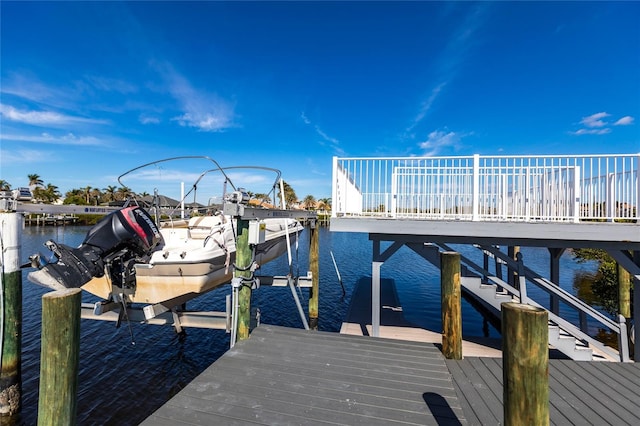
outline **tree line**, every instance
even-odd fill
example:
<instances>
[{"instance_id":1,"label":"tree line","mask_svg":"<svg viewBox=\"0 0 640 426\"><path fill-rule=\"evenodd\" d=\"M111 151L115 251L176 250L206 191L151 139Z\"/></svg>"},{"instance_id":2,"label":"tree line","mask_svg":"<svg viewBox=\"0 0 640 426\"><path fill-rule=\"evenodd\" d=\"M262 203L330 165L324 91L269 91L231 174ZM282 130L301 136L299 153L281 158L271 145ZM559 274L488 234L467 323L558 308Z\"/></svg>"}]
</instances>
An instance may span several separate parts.
<instances>
[{"instance_id":1,"label":"tree line","mask_svg":"<svg viewBox=\"0 0 640 426\"><path fill-rule=\"evenodd\" d=\"M50 183L45 184L41 177L37 174L28 174L28 185L31 191L34 201L49 204L57 202L61 199L63 204L86 205L102 205L114 202L123 201L134 196L144 197L151 195L145 192L136 193L126 186L108 186L102 189L89 186L71 189L64 194L64 198L58 187ZM284 182L284 197L287 208L299 207L308 210L331 210L331 198L316 199L313 195L306 195L301 202L297 196L294 189L286 182ZM273 200L266 194L248 192L250 199L258 200L259 204L270 204ZM11 184L4 180L0 180L0 190L5 191L11 190Z\"/></svg>"}]
</instances>

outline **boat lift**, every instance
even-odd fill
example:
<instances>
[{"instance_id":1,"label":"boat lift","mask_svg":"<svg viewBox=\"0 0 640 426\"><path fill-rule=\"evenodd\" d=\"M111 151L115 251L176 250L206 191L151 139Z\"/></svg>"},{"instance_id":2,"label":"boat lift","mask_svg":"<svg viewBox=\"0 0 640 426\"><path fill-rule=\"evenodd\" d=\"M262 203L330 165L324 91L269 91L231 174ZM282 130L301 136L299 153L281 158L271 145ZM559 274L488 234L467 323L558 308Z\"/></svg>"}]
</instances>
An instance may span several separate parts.
<instances>
[{"instance_id":1,"label":"boat lift","mask_svg":"<svg viewBox=\"0 0 640 426\"><path fill-rule=\"evenodd\" d=\"M225 330L228 334L233 332L233 312L231 295L227 295L225 311L190 311L178 308L186 305L187 300L192 300L194 296L185 295L173 301L142 306L122 304L123 297L119 298L121 302L111 301L101 301L93 303L81 303L81 318L115 322L118 327L124 322L128 323L130 328L131 322L155 325L170 325L174 327L177 333L183 332L183 328L189 327ZM239 203L225 203L224 214L233 216L240 219L258 222L263 219L270 218L279 218L286 219L290 218L310 220L314 227L317 217L316 212L301 210L282 210L258 208ZM305 329L309 328L296 288L312 288L313 275L309 270L306 276L295 277L290 274L283 276L255 276L256 288L260 286L289 287L296 304L300 317ZM289 261L290 266L292 261L290 244L287 244ZM134 342L132 333L132 344Z\"/></svg>"}]
</instances>

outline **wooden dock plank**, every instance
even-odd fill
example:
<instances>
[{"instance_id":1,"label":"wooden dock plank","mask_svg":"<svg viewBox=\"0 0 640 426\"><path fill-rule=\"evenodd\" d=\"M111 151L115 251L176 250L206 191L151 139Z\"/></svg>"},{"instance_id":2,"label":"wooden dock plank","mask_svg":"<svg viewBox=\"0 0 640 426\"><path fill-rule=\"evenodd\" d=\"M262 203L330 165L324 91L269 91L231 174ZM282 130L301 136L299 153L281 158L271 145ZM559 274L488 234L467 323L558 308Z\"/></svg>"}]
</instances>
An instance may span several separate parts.
<instances>
[{"instance_id":1,"label":"wooden dock plank","mask_svg":"<svg viewBox=\"0 0 640 426\"><path fill-rule=\"evenodd\" d=\"M579 362L567 360L549 360L549 371L550 423L555 425L576 424L623 424L636 425L640 416L640 367L636 364L629 364L598 362ZM494 358L466 358L460 361L447 360L447 365L451 373L458 392L458 396L469 424L498 424L503 422L502 393L502 360Z\"/></svg>"},{"instance_id":2,"label":"wooden dock plank","mask_svg":"<svg viewBox=\"0 0 640 426\"><path fill-rule=\"evenodd\" d=\"M462 360L447 360L446 363L448 368L452 375L459 399L465 413L465 417L471 425L477 425L502 424L502 399L495 395L501 395L503 385L499 382L499 394L497 389L490 389L475 369L475 364L471 362L472 358L466 358Z\"/></svg>"},{"instance_id":3,"label":"wooden dock plank","mask_svg":"<svg viewBox=\"0 0 640 426\"><path fill-rule=\"evenodd\" d=\"M463 371L456 366L448 365L450 371L456 388L458 392L459 401L465 414L465 417L470 425L478 425L501 424L493 415L488 407L482 401L472 383L466 377Z\"/></svg>"},{"instance_id":4,"label":"wooden dock plank","mask_svg":"<svg viewBox=\"0 0 640 426\"><path fill-rule=\"evenodd\" d=\"M640 398L629 399L627 392L619 388L614 380L607 376L603 376L599 372L602 363L566 362L554 364L554 368L560 368L565 376L570 382L577 397L588 403L590 407L600 413L607 413L605 417L606 421L621 424L636 424L640 418Z\"/></svg>"},{"instance_id":5,"label":"wooden dock plank","mask_svg":"<svg viewBox=\"0 0 640 426\"><path fill-rule=\"evenodd\" d=\"M435 346L428 344L315 332L262 325L255 330L250 339L239 343L142 424L168 424L174 420L193 425L218 423L231 424L367 424L466 424L463 410L459 403L443 358Z\"/></svg>"}]
</instances>

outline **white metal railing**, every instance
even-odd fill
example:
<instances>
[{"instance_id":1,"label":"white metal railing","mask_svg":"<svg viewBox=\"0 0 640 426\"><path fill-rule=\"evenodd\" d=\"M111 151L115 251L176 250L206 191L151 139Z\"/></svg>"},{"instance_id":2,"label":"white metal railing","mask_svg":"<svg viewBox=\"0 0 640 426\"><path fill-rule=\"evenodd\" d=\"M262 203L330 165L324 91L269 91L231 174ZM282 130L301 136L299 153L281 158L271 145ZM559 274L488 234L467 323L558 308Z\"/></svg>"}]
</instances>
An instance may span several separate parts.
<instances>
[{"instance_id":1,"label":"white metal railing","mask_svg":"<svg viewBox=\"0 0 640 426\"><path fill-rule=\"evenodd\" d=\"M640 154L616 155L544 156L494 156L359 158L333 158L332 216L363 216L426 219L456 219L482 221L502 220L527 221L638 220L640 201Z\"/></svg>"}]
</instances>

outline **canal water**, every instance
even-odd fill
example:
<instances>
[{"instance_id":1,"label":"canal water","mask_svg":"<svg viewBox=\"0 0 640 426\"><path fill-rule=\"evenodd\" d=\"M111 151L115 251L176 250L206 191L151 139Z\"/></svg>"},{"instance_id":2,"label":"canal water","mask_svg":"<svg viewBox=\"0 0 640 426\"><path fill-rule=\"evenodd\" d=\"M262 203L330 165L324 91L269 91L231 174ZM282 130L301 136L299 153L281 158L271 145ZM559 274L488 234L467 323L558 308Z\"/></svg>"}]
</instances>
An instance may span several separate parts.
<instances>
[{"instance_id":1,"label":"canal water","mask_svg":"<svg viewBox=\"0 0 640 426\"><path fill-rule=\"evenodd\" d=\"M81 337L78 406L78 425L136 425L146 418L224 353L229 348L229 335L220 330L187 329L186 336L177 336L171 327L131 324L133 339L126 324L117 329L112 322L81 320ZM372 244L365 233L332 233L326 228L320 228L320 279L319 330L337 332L347 311L354 287L361 277L371 275ZM441 331L440 302L440 278L438 270L405 246L382 266L381 277L394 279L405 317L410 322L433 331ZM41 319L41 296L49 290L28 282L25 270L23 277L23 355L22 361L23 399L22 425L35 425L37 420ZM252 305L260 309L262 323L303 328L294 300L288 288L271 288L263 287L253 292ZM78 226L62 227L25 227L22 238L22 256L26 262L28 255L38 252L46 253L43 243L49 239L72 246L80 244L89 228ZM476 310L463 300L463 333L468 336L499 337L498 331L491 327ZM561 258L561 286L571 292L576 278L595 273L597 263L577 264L568 253ZM189 303L189 310L224 310L226 295L231 293L227 284ZM308 231L303 231L297 248L293 248L293 272L305 276L308 263ZM529 267L545 275L548 268L547 249L523 248L522 252ZM286 255L262 267L260 275L285 275L289 269ZM476 257L478 264L483 265L478 250L467 246L455 246L460 252ZM332 251L344 284L345 296L331 257ZM303 306L307 307L308 289L300 290ZM83 293L83 302L96 302L95 297Z\"/></svg>"}]
</instances>

